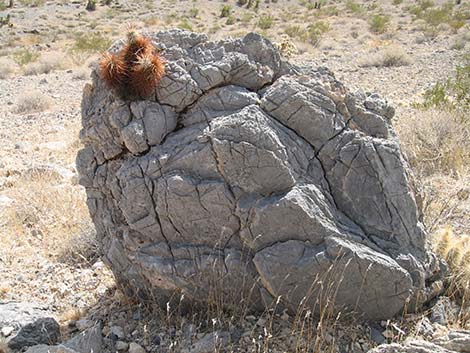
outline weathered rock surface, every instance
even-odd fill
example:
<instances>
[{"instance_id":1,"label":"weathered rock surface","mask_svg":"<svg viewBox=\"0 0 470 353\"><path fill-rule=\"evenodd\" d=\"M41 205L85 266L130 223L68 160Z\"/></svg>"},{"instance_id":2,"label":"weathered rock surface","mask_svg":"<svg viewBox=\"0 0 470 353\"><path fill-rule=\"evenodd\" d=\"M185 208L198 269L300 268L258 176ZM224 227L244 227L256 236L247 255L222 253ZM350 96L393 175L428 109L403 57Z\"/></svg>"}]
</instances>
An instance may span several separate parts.
<instances>
[{"instance_id":1,"label":"weathered rock surface","mask_svg":"<svg viewBox=\"0 0 470 353\"><path fill-rule=\"evenodd\" d=\"M98 353L102 352L103 341L102 332L100 324L97 324L92 327L82 332L63 343L58 345L51 345L41 344L30 347L25 353Z\"/></svg>"},{"instance_id":2,"label":"weathered rock surface","mask_svg":"<svg viewBox=\"0 0 470 353\"><path fill-rule=\"evenodd\" d=\"M400 311L407 301L415 297L426 298L425 280L438 268L432 256L427 253L418 199L391 122L395 110L377 95L351 94L328 70L296 67L282 61L277 51L269 41L255 34L249 34L242 39L210 42L205 35L176 30L151 35L167 62L167 72L152 98L144 101L123 101L106 88L94 71L92 84L85 87L82 104L83 126L81 136L84 146L77 158L80 182L87 190L89 209L97 229L105 260L118 278L130 290L151 296L165 303L173 296L202 301L216 297L226 304L247 305L254 309L261 309L281 297L282 303L293 310L304 300L317 311L327 298L333 299L337 310L349 309L363 313L369 319L388 318Z\"/></svg>"},{"instance_id":3,"label":"weathered rock surface","mask_svg":"<svg viewBox=\"0 0 470 353\"><path fill-rule=\"evenodd\" d=\"M369 351L368 353L466 353L470 352L470 331L464 330L451 330L447 335L437 338L431 342L420 340L411 340L401 344L395 343L382 345Z\"/></svg>"},{"instance_id":4,"label":"weathered rock surface","mask_svg":"<svg viewBox=\"0 0 470 353\"><path fill-rule=\"evenodd\" d=\"M2 336L6 336L6 341L10 349L14 351L18 351L31 346L42 344L53 344L58 343L61 337L60 328L52 313L42 306L36 303L20 302L0 302L0 328Z\"/></svg>"}]
</instances>

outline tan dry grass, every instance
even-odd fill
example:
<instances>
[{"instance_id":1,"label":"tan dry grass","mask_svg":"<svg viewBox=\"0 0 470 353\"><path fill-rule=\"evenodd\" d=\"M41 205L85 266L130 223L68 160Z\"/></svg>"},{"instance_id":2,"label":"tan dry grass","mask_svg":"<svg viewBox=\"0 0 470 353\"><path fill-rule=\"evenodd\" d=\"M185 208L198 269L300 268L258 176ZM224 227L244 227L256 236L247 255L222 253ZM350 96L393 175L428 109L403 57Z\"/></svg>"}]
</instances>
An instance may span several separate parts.
<instances>
[{"instance_id":1,"label":"tan dry grass","mask_svg":"<svg viewBox=\"0 0 470 353\"><path fill-rule=\"evenodd\" d=\"M0 79L5 79L9 78L18 72L19 68L18 64L11 59L6 57L1 57L0 60Z\"/></svg>"},{"instance_id":2,"label":"tan dry grass","mask_svg":"<svg viewBox=\"0 0 470 353\"><path fill-rule=\"evenodd\" d=\"M448 276L449 288L448 290L451 297L455 298L460 302L461 308L459 316L459 325L465 328L470 321L470 313L467 309L470 301L470 236L465 234L455 234L451 227L445 227L434 234L433 241L434 250L446 261L449 267L449 272Z\"/></svg>"},{"instance_id":3,"label":"tan dry grass","mask_svg":"<svg viewBox=\"0 0 470 353\"><path fill-rule=\"evenodd\" d=\"M65 53L57 51L51 51L42 54L40 58L36 61L29 64L25 66L23 71L25 75L31 75L46 74L52 71L61 70L67 69L73 67L72 60Z\"/></svg>"},{"instance_id":4,"label":"tan dry grass","mask_svg":"<svg viewBox=\"0 0 470 353\"><path fill-rule=\"evenodd\" d=\"M26 113L31 113L40 112L46 110L51 107L52 101L50 97L45 95L38 91L29 91L19 96L15 108L15 112L19 114Z\"/></svg>"}]
</instances>

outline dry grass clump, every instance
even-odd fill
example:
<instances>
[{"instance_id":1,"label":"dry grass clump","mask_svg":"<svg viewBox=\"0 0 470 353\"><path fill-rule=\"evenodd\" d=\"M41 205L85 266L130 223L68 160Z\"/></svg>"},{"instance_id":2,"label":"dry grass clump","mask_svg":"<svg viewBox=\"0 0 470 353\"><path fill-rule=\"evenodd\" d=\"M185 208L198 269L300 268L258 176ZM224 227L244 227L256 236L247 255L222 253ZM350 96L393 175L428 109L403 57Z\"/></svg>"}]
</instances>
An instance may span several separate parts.
<instances>
[{"instance_id":1,"label":"dry grass clump","mask_svg":"<svg viewBox=\"0 0 470 353\"><path fill-rule=\"evenodd\" d=\"M411 59L402 47L393 45L385 48L375 55L373 55L368 58L363 60L360 65L364 67L392 67L405 66L411 64Z\"/></svg>"},{"instance_id":2,"label":"dry grass clump","mask_svg":"<svg viewBox=\"0 0 470 353\"><path fill-rule=\"evenodd\" d=\"M46 74L53 71L58 70L63 70L68 68L72 66L71 60L67 58L66 54L56 51L53 51L42 54L41 57L35 62L33 62L25 66L24 71L25 75L31 75Z\"/></svg>"},{"instance_id":3,"label":"dry grass clump","mask_svg":"<svg viewBox=\"0 0 470 353\"><path fill-rule=\"evenodd\" d=\"M39 173L23 178L15 183L15 187L9 189L8 196L15 200L15 206L8 208L6 217L7 221L7 226L13 234L28 236L32 235L43 246L46 242L48 252L58 254L72 243L67 240L89 230L91 225L85 201L85 194L79 186L60 184L52 179L47 173Z\"/></svg>"},{"instance_id":4,"label":"dry grass clump","mask_svg":"<svg viewBox=\"0 0 470 353\"><path fill-rule=\"evenodd\" d=\"M458 235L453 232L452 228L447 227L434 234L433 245L434 249L447 263L449 267L448 282L450 294L458 300L461 306L460 317L460 322L464 327L470 319L470 313L465 309L470 299L470 235Z\"/></svg>"},{"instance_id":5,"label":"dry grass clump","mask_svg":"<svg viewBox=\"0 0 470 353\"><path fill-rule=\"evenodd\" d=\"M5 57L1 57L0 60L0 79L6 79L12 76L16 73L18 72L19 67L16 62L9 58Z\"/></svg>"},{"instance_id":6,"label":"dry grass clump","mask_svg":"<svg viewBox=\"0 0 470 353\"><path fill-rule=\"evenodd\" d=\"M15 109L15 112L19 114L23 113L27 113L40 112L46 110L51 106L52 102L51 98L45 95L38 91L31 91L25 93L18 98Z\"/></svg>"},{"instance_id":7,"label":"dry grass clump","mask_svg":"<svg viewBox=\"0 0 470 353\"><path fill-rule=\"evenodd\" d=\"M465 124L461 119L460 115L452 111L436 110L413 110L410 116L403 120L398 120L396 126L404 149L414 170L418 175L420 179L439 173L446 175L455 175L468 173L470 166L470 124Z\"/></svg>"}]
</instances>

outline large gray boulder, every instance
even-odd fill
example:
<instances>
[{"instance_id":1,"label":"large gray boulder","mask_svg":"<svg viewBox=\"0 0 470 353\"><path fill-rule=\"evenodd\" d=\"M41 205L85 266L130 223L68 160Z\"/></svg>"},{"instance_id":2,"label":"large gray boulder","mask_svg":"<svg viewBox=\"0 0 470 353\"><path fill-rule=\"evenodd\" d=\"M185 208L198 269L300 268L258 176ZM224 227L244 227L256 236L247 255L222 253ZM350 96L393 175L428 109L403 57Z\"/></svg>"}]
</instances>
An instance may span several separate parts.
<instances>
[{"instance_id":1,"label":"large gray boulder","mask_svg":"<svg viewBox=\"0 0 470 353\"><path fill-rule=\"evenodd\" d=\"M294 312L301 303L319 311L327 303L335 303L335 310L355 310L369 319L390 318L417 298L427 298L425 282L436 270L436 263L427 251L417 195L391 123L395 111L385 100L375 95L350 93L327 69L297 67L283 61L274 46L261 36L251 33L241 39L210 42L205 35L175 30L150 35L167 61L167 71L151 99L125 102L104 86L95 69L92 83L85 87L82 105L83 125L81 136L84 146L77 158L80 182L87 190L89 210L96 226L105 261L110 265L119 281L129 290L166 303L172 298L199 301L209 301L257 310L279 301ZM113 51L123 44L116 42Z\"/></svg>"}]
</instances>

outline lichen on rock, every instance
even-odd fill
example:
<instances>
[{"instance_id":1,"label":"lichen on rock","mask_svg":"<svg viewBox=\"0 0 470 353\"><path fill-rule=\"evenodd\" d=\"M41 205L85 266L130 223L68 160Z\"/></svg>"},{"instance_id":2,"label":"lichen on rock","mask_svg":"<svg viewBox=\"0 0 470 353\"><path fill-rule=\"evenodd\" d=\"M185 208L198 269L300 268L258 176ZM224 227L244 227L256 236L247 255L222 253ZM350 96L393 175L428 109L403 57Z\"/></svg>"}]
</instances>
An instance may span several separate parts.
<instances>
[{"instance_id":1,"label":"lichen on rock","mask_svg":"<svg viewBox=\"0 0 470 353\"><path fill-rule=\"evenodd\" d=\"M86 188L90 212L96 226L104 257L121 283L138 293L149 295L163 303L183 293L186 299L203 302L216 296L225 305L245 305L254 310L261 310L279 298L283 305L294 311L302 302L319 311L320 299L334 292L335 310L355 310L368 319L388 318L398 313L413 298L426 298L425 280L437 270L434 258L425 248L425 235L410 173L391 124L394 110L384 99L372 94L350 93L327 69L296 66L282 60L276 48L266 39L252 32L243 38L211 42L205 35L176 30L151 34L151 39L167 62L165 75L150 98L138 101L124 101L110 91L93 72L93 83L85 88L82 104L83 128L81 135L84 146L77 158L81 184Z\"/></svg>"}]
</instances>

